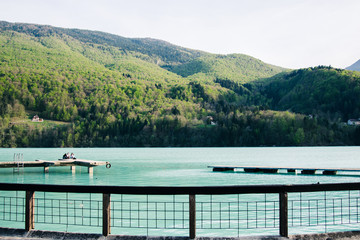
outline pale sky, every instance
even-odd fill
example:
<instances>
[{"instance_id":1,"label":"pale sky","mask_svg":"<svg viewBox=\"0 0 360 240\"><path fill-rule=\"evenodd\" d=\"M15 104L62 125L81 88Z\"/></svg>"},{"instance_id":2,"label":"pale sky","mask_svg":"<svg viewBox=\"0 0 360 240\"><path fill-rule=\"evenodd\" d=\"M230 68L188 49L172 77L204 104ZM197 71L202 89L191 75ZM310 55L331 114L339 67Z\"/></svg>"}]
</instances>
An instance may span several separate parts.
<instances>
[{"instance_id":1,"label":"pale sky","mask_svg":"<svg viewBox=\"0 0 360 240\"><path fill-rule=\"evenodd\" d=\"M43 24L59 27L85 29L102 31L126 37L148 37L164 40L180 46L219 54L240 53L250 55L268 63L289 68L301 68L322 65L330 65L334 67L345 68L360 59L360 0L0 0L0 20L11 22L17 22Z\"/></svg>"}]
</instances>

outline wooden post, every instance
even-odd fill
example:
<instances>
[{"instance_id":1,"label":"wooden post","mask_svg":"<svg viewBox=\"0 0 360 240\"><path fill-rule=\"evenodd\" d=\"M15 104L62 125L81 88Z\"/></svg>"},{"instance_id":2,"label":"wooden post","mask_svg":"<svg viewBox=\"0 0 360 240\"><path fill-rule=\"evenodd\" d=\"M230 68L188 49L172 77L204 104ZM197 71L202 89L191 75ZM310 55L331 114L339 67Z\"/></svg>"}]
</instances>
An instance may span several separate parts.
<instances>
[{"instance_id":1,"label":"wooden post","mask_svg":"<svg viewBox=\"0 0 360 240\"><path fill-rule=\"evenodd\" d=\"M76 166L70 166L70 171L71 169L72 173L75 173L76 171Z\"/></svg>"},{"instance_id":2,"label":"wooden post","mask_svg":"<svg viewBox=\"0 0 360 240\"><path fill-rule=\"evenodd\" d=\"M28 231L34 229L34 208L35 192L33 191L26 191L26 195L25 212L25 230Z\"/></svg>"},{"instance_id":3,"label":"wooden post","mask_svg":"<svg viewBox=\"0 0 360 240\"><path fill-rule=\"evenodd\" d=\"M279 194L280 204L279 202L280 208L280 235L283 237L288 237L288 196L287 192L280 192Z\"/></svg>"},{"instance_id":4,"label":"wooden post","mask_svg":"<svg viewBox=\"0 0 360 240\"><path fill-rule=\"evenodd\" d=\"M189 231L190 239L195 239L196 237L196 202L195 195L189 195Z\"/></svg>"},{"instance_id":5,"label":"wooden post","mask_svg":"<svg viewBox=\"0 0 360 240\"><path fill-rule=\"evenodd\" d=\"M110 194L107 194L103 193L103 234L104 236L108 236L109 235L111 231L110 226Z\"/></svg>"},{"instance_id":6,"label":"wooden post","mask_svg":"<svg viewBox=\"0 0 360 240\"><path fill-rule=\"evenodd\" d=\"M89 174L93 174L93 167L88 167L88 172Z\"/></svg>"},{"instance_id":7,"label":"wooden post","mask_svg":"<svg viewBox=\"0 0 360 240\"><path fill-rule=\"evenodd\" d=\"M49 171L49 167L47 166L45 167L44 168L44 173L48 173Z\"/></svg>"}]
</instances>

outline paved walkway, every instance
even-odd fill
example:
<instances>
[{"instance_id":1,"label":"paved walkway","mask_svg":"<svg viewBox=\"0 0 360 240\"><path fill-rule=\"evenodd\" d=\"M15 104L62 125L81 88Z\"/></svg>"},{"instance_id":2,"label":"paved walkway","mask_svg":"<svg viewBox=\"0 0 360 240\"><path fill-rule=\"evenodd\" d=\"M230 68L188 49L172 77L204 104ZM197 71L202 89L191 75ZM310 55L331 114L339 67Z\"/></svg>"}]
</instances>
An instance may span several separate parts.
<instances>
[{"instance_id":1,"label":"paved walkway","mask_svg":"<svg viewBox=\"0 0 360 240\"><path fill-rule=\"evenodd\" d=\"M48 239L69 240L74 239L113 240L188 240L188 237L159 237L137 236L130 236L112 235L105 237L100 234L72 233L62 232L49 231L33 230L28 232L24 230L20 229L4 228L0 227L0 239L15 239L44 240ZM350 232L346 232L332 233L320 234L298 235L293 235L288 238L277 236L246 236L237 238L203 237L195 238L198 240L289 240L339 240L337 239L346 240L356 240L360 239L360 231L354 231Z\"/></svg>"}]
</instances>

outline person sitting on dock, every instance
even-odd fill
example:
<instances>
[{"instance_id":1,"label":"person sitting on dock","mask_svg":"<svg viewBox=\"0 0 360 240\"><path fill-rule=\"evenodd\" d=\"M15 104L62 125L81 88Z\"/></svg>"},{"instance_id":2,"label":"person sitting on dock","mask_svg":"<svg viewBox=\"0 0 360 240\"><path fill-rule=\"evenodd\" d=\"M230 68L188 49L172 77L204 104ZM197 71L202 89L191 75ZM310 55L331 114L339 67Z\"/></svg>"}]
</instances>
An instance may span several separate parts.
<instances>
[{"instance_id":1,"label":"person sitting on dock","mask_svg":"<svg viewBox=\"0 0 360 240\"><path fill-rule=\"evenodd\" d=\"M65 159L67 158L67 154L65 152L62 158Z\"/></svg>"},{"instance_id":2,"label":"person sitting on dock","mask_svg":"<svg viewBox=\"0 0 360 240\"><path fill-rule=\"evenodd\" d=\"M75 155L73 154L75 153L71 153L70 158L72 159L76 159Z\"/></svg>"}]
</instances>

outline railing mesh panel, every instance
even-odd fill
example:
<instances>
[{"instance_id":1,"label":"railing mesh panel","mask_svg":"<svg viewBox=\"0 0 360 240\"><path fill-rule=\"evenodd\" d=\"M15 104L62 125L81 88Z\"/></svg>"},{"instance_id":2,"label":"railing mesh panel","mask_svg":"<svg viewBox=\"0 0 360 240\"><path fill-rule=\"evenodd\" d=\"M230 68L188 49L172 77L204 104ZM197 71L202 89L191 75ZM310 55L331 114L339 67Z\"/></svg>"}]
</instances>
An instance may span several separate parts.
<instances>
[{"instance_id":1,"label":"railing mesh panel","mask_svg":"<svg viewBox=\"0 0 360 240\"><path fill-rule=\"evenodd\" d=\"M279 223L278 219L279 217L279 203L277 194L254 194L252 195L224 195L218 196L214 195L206 196L201 196L197 202L197 229L245 229L268 228L277 228Z\"/></svg>"},{"instance_id":2,"label":"railing mesh panel","mask_svg":"<svg viewBox=\"0 0 360 240\"><path fill-rule=\"evenodd\" d=\"M334 225L356 224L360 222L360 191L338 191L334 192L326 192L304 193L292 193L289 198L288 205L288 217L289 227L323 226L324 228Z\"/></svg>"},{"instance_id":3,"label":"railing mesh panel","mask_svg":"<svg viewBox=\"0 0 360 240\"><path fill-rule=\"evenodd\" d=\"M35 223L57 224L100 227L102 225L102 201L101 194L54 193L36 192L35 201Z\"/></svg>"},{"instance_id":4,"label":"railing mesh panel","mask_svg":"<svg viewBox=\"0 0 360 240\"><path fill-rule=\"evenodd\" d=\"M1 191L0 194L0 220L7 221L21 222L25 222L25 193L16 191L10 192L6 191Z\"/></svg>"},{"instance_id":5,"label":"railing mesh panel","mask_svg":"<svg viewBox=\"0 0 360 240\"><path fill-rule=\"evenodd\" d=\"M130 228L138 228L161 229L189 229L189 204L186 196L160 196L160 197L145 195L146 196L112 195L111 200L111 227Z\"/></svg>"},{"instance_id":6,"label":"railing mesh panel","mask_svg":"<svg viewBox=\"0 0 360 240\"><path fill-rule=\"evenodd\" d=\"M196 228L204 233L220 233L226 230L233 230L237 236L250 229L278 229L280 224L279 219L279 194L261 194L203 195L196 195ZM327 232L337 227L337 231L358 229L360 221L360 191L339 191L296 193L288 193L288 222L290 235L296 233L296 229L301 229L301 233L314 232ZM110 212L112 232L120 232L124 229L138 229L145 229L145 234L149 234L148 230L180 230L186 234L189 228L189 195L139 195L111 194ZM92 227L102 227L102 194L78 193L63 193L35 192L35 223L65 225ZM25 222L25 191L0 191L0 222ZM134 231L135 235L139 232Z\"/></svg>"}]
</instances>

